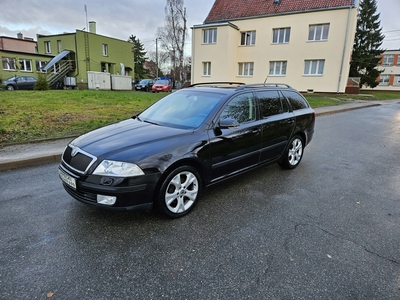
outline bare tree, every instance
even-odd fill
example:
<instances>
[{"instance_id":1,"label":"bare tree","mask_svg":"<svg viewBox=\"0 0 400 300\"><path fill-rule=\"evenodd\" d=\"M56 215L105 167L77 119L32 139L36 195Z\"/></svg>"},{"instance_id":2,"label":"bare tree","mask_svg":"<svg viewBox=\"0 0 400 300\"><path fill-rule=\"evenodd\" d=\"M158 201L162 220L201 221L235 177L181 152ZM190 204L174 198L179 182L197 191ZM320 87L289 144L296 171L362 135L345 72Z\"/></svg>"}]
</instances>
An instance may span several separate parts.
<instances>
[{"instance_id":1,"label":"bare tree","mask_svg":"<svg viewBox=\"0 0 400 300\"><path fill-rule=\"evenodd\" d=\"M168 0L165 9L165 21L164 26L158 28L158 36L161 38L162 44L166 51L169 55L172 66L171 69L176 70L179 75L175 74L175 79L182 83L183 79L184 59L184 50L187 33L187 20L186 9L184 6L184 0Z\"/></svg>"}]
</instances>

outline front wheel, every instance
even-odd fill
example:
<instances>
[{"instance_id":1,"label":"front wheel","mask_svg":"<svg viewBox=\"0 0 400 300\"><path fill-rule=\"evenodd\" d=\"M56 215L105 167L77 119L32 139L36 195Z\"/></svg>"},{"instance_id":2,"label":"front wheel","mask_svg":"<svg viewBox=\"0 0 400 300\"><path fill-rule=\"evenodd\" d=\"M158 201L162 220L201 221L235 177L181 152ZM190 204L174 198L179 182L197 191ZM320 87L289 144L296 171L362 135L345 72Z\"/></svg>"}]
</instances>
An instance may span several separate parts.
<instances>
[{"instance_id":1,"label":"front wheel","mask_svg":"<svg viewBox=\"0 0 400 300\"><path fill-rule=\"evenodd\" d=\"M303 155L304 147L303 139L299 136L295 136L290 140L288 148L285 153L283 159L279 164L284 168L288 169L292 169L296 168L299 164L301 160Z\"/></svg>"},{"instance_id":2,"label":"front wheel","mask_svg":"<svg viewBox=\"0 0 400 300\"><path fill-rule=\"evenodd\" d=\"M10 91L15 90L14 86L10 84L9 86L8 84L6 88L8 88L6 89Z\"/></svg>"},{"instance_id":3,"label":"front wheel","mask_svg":"<svg viewBox=\"0 0 400 300\"><path fill-rule=\"evenodd\" d=\"M172 218L179 218L189 213L194 207L199 197L201 189L201 179L197 170L190 166L181 166L169 173L162 184L161 188L156 200L159 210L165 215Z\"/></svg>"}]
</instances>

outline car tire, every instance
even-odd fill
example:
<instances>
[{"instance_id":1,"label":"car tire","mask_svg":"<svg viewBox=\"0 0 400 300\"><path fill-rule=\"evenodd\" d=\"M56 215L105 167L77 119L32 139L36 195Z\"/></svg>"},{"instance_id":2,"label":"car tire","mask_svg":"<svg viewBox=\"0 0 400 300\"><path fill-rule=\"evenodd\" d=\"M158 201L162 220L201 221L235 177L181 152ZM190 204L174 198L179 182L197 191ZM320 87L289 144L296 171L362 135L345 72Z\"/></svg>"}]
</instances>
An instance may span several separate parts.
<instances>
[{"instance_id":1,"label":"car tire","mask_svg":"<svg viewBox=\"0 0 400 300\"><path fill-rule=\"evenodd\" d=\"M170 218L177 218L185 216L193 209L200 195L201 189L201 178L197 170L190 166L182 166L175 169L167 175L162 184L156 199L156 205L161 213Z\"/></svg>"},{"instance_id":2,"label":"car tire","mask_svg":"<svg viewBox=\"0 0 400 300\"><path fill-rule=\"evenodd\" d=\"M291 139L286 150L285 151L284 156L281 162L279 162L279 165L287 169L292 169L296 168L299 164L303 156L304 150L304 144L303 140L300 136L296 135Z\"/></svg>"},{"instance_id":3,"label":"car tire","mask_svg":"<svg viewBox=\"0 0 400 300\"><path fill-rule=\"evenodd\" d=\"M7 90L11 91L16 89L15 88L13 85L10 84L6 86Z\"/></svg>"}]
</instances>

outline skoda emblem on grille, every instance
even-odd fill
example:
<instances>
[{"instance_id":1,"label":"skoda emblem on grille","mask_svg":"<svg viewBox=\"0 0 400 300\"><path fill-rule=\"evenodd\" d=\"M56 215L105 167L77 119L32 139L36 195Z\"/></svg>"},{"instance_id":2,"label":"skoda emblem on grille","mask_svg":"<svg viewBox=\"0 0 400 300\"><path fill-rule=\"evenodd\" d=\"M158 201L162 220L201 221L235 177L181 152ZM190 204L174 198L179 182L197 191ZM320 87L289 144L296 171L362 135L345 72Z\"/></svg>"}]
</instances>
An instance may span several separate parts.
<instances>
[{"instance_id":1,"label":"skoda emblem on grille","mask_svg":"<svg viewBox=\"0 0 400 300\"><path fill-rule=\"evenodd\" d=\"M78 152L79 148L75 146L71 145L69 146L72 148L71 155L73 158Z\"/></svg>"}]
</instances>

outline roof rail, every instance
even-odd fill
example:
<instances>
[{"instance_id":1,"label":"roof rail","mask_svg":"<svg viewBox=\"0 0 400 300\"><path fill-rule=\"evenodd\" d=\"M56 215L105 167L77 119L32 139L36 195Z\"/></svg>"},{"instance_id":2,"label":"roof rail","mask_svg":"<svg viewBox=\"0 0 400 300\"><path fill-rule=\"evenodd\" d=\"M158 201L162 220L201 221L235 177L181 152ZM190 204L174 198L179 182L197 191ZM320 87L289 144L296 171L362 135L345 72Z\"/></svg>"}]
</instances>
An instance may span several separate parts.
<instances>
[{"instance_id":1,"label":"roof rail","mask_svg":"<svg viewBox=\"0 0 400 300\"><path fill-rule=\"evenodd\" d=\"M241 86L246 84L245 83L239 82L205 82L203 83L197 83L189 85L188 87L202 86L215 87L220 87L225 86L232 87L233 85L237 86Z\"/></svg>"},{"instance_id":2,"label":"roof rail","mask_svg":"<svg viewBox=\"0 0 400 300\"><path fill-rule=\"evenodd\" d=\"M290 85L282 83L258 83L256 84L250 84L242 85L237 88L238 90L248 88L252 88L269 87L275 87L288 88L292 88Z\"/></svg>"}]
</instances>

